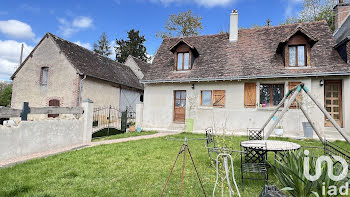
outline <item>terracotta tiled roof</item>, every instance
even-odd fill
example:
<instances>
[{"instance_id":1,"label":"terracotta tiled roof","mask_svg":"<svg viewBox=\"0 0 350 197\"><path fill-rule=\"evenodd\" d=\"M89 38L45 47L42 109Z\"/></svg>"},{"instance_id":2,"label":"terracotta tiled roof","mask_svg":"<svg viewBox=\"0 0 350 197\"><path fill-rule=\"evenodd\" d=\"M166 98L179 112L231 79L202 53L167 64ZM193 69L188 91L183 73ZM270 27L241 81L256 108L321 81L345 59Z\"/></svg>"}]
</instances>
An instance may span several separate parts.
<instances>
[{"instance_id":1,"label":"terracotta tiled roof","mask_svg":"<svg viewBox=\"0 0 350 197\"><path fill-rule=\"evenodd\" d=\"M179 38L172 38L164 39L155 57L150 70L146 74L143 82L172 81L182 81L180 80L194 81L204 79L209 80L220 79L224 80L235 79L260 78L273 78L278 77L320 75L327 73L327 75L333 75L343 73L350 76L350 67L342 60L337 52L333 47L335 43L326 21L319 21L317 22L303 23L270 27L265 27L246 29L239 29L238 42L229 42L229 34L207 35L182 38L198 50L199 56L196 58L190 71L178 72L173 71L175 62L173 53L168 49L178 42ZM282 56L276 52L278 45L293 32L298 28L300 28L317 41L313 46L311 50L311 68L294 69L284 67Z\"/></svg>"},{"instance_id":2,"label":"terracotta tiled roof","mask_svg":"<svg viewBox=\"0 0 350 197\"><path fill-rule=\"evenodd\" d=\"M128 66L119 63L109 58L100 55L78 45L58 37L50 33L48 33L53 39L57 44L60 49L65 55L71 63L77 70L80 74L108 81L114 83L130 87L139 89L143 89L143 87L140 83L138 78Z\"/></svg>"}]
</instances>

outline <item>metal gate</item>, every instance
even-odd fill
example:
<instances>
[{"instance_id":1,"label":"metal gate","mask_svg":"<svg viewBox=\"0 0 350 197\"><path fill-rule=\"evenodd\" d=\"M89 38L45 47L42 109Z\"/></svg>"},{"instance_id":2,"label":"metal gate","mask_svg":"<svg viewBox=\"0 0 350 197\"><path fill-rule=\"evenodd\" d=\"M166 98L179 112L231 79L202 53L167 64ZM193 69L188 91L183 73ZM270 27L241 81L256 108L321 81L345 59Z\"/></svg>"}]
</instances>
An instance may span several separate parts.
<instances>
[{"instance_id":1,"label":"metal gate","mask_svg":"<svg viewBox=\"0 0 350 197\"><path fill-rule=\"evenodd\" d=\"M127 110L123 112L119 111L116 107L110 106L106 106L108 107L98 107L94 108L93 119L93 134L104 129L107 129L107 134L108 136L110 132L109 132L111 128L119 130L123 133L127 131L126 130L128 126L131 122L135 121L135 112L129 111Z\"/></svg>"}]
</instances>

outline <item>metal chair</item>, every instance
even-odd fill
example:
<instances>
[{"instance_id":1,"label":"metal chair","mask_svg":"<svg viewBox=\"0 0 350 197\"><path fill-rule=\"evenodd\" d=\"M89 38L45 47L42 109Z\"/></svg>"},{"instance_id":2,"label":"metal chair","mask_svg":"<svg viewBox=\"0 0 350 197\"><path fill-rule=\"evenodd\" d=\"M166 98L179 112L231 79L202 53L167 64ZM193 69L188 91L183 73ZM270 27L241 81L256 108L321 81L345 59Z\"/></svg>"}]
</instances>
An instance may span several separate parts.
<instances>
[{"instance_id":1,"label":"metal chair","mask_svg":"<svg viewBox=\"0 0 350 197\"><path fill-rule=\"evenodd\" d=\"M248 140L263 140L264 136L264 130L253 128L248 128L247 131Z\"/></svg>"},{"instance_id":2,"label":"metal chair","mask_svg":"<svg viewBox=\"0 0 350 197\"><path fill-rule=\"evenodd\" d=\"M244 191L244 179L259 180L264 180L267 185L268 177L268 171L267 156L266 143L261 142L263 143L258 143L254 144L250 147L243 147L241 143L241 169L242 187ZM261 174L261 178L252 177L248 176L244 176L244 173L248 173Z\"/></svg>"},{"instance_id":3,"label":"metal chair","mask_svg":"<svg viewBox=\"0 0 350 197\"><path fill-rule=\"evenodd\" d=\"M215 142L215 136L213 134L213 129L211 128L207 128L206 131L206 147L208 151L208 155L211 160L215 163L216 162L216 158L218 153L216 151L216 147L217 149Z\"/></svg>"}]
</instances>

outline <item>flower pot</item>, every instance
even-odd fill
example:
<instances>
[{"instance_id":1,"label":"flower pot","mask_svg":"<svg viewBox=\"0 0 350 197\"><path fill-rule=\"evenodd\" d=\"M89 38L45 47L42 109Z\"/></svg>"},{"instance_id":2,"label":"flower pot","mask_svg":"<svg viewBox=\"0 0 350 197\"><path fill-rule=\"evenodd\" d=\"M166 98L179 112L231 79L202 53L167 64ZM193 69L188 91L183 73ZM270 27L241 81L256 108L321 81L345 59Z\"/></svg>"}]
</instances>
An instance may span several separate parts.
<instances>
[{"instance_id":1,"label":"flower pot","mask_svg":"<svg viewBox=\"0 0 350 197\"><path fill-rule=\"evenodd\" d=\"M280 136L282 136L284 131L283 128L277 128L274 130L275 134L275 135Z\"/></svg>"},{"instance_id":2,"label":"flower pot","mask_svg":"<svg viewBox=\"0 0 350 197\"><path fill-rule=\"evenodd\" d=\"M129 132L135 132L136 131L136 127L134 126L130 126L129 128Z\"/></svg>"}]
</instances>

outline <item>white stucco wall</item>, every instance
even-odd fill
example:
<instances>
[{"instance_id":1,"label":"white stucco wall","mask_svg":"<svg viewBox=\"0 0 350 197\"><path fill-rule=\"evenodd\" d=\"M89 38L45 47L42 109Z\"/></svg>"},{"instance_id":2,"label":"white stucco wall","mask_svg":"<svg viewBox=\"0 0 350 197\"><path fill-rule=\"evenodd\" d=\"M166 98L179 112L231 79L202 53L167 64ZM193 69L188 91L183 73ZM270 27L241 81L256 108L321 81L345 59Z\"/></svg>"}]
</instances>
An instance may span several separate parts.
<instances>
[{"instance_id":1,"label":"white stucco wall","mask_svg":"<svg viewBox=\"0 0 350 197\"><path fill-rule=\"evenodd\" d=\"M12 108L21 109L24 102L29 102L30 106L35 107L39 107L48 106L49 100L54 99L60 100L60 105L63 107L73 107L77 106L78 98L78 89L79 77L74 69L64 55L60 53L59 49L51 39L52 38L45 38L35 51L16 75L13 81L13 91L11 105ZM44 86L40 84L41 67L49 67L48 80L48 84Z\"/></svg>"},{"instance_id":2,"label":"white stucco wall","mask_svg":"<svg viewBox=\"0 0 350 197\"><path fill-rule=\"evenodd\" d=\"M144 129L169 130L184 130L184 124L177 124L173 123L174 97L173 90L186 90L187 94L186 114L186 118L194 118L194 131L203 131L208 127L215 127L219 130L226 128L228 132L234 132L244 134L247 128L260 128L271 114L273 109L263 108L244 108L244 85L245 81L238 82L234 81L231 82L221 82L195 83L195 88L191 89L192 83L174 83L152 84L145 84L143 120L142 126ZM302 122L306 122L306 119L300 110L296 109L290 109L281 121L285 131L284 136L304 136ZM285 83L285 94L288 90L288 81L300 81L304 83L323 105L324 97L323 86L320 86L320 78L303 78L304 79L268 80L250 81L248 82L266 83ZM200 94L201 90L226 90L225 108L204 107L200 105ZM303 100L313 120L317 123L317 127L327 136L331 138L338 132L333 128L328 128L324 127L324 116L310 101L305 93L303 93ZM349 77L345 77L343 87L343 103L344 111L343 109L345 131L350 135L349 120L350 112L349 107L350 103L344 98L349 98L350 86L350 81ZM257 87L257 102L259 102L259 91ZM194 100L192 110L190 110L191 100ZM267 127L266 132L271 125L271 122Z\"/></svg>"},{"instance_id":3,"label":"white stucco wall","mask_svg":"<svg viewBox=\"0 0 350 197\"><path fill-rule=\"evenodd\" d=\"M97 107L103 107L110 106L110 105L118 109L119 109L120 92L120 88L115 85L115 84L101 80L89 77L88 77L83 81L82 92L82 100L84 100L88 98L92 100L94 102L94 106Z\"/></svg>"}]
</instances>

